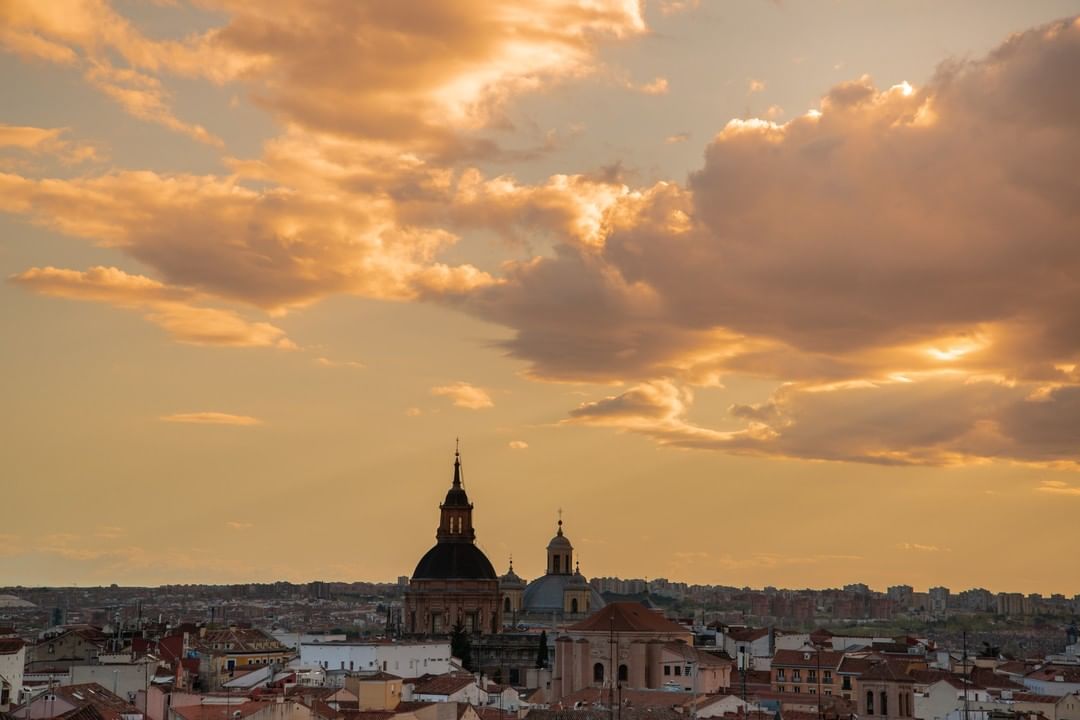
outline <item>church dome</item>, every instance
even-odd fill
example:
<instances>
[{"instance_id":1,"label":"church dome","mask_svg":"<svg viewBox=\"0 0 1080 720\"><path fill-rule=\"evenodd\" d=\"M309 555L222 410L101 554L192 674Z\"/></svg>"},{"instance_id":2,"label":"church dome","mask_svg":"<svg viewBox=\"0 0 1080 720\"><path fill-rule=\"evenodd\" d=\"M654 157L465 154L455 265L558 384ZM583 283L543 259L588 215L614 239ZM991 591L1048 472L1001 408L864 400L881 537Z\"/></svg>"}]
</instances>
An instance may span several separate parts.
<instances>
[{"instance_id":1,"label":"church dome","mask_svg":"<svg viewBox=\"0 0 1080 720\"><path fill-rule=\"evenodd\" d=\"M588 583L578 568L571 577L568 587L575 589L582 589L588 586Z\"/></svg>"},{"instance_id":2,"label":"church dome","mask_svg":"<svg viewBox=\"0 0 1080 720\"><path fill-rule=\"evenodd\" d=\"M566 536L562 534L561 527L558 534L552 538L547 547L548 550L557 549L572 549L572 545Z\"/></svg>"},{"instance_id":3,"label":"church dome","mask_svg":"<svg viewBox=\"0 0 1080 720\"><path fill-rule=\"evenodd\" d=\"M473 579L496 580L497 576L493 566L484 553L476 545L469 543L444 542L436 544L421 558L414 571L412 579Z\"/></svg>"},{"instance_id":4,"label":"church dome","mask_svg":"<svg viewBox=\"0 0 1080 720\"><path fill-rule=\"evenodd\" d=\"M499 578L501 588L506 589L524 589L526 585L525 581L514 572L512 561L511 561L508 572Z\"/></svg>"},{"instance_id":5,"label":"church dome","mask_svg":"<svg viewBox=\"0 0 1080 720\"><path fill-rule=\"evenodd\" d=\"M523 595L523 607L525 611L539 613L564 612L564 592L567 588L574 589L573 583L575 576L569 574L561 575L549 574L536 579L528 584ZM590 587L589 604L590 609L598 609L604 606L604 600L596 590Z\"/></svg>"}]
</instances>

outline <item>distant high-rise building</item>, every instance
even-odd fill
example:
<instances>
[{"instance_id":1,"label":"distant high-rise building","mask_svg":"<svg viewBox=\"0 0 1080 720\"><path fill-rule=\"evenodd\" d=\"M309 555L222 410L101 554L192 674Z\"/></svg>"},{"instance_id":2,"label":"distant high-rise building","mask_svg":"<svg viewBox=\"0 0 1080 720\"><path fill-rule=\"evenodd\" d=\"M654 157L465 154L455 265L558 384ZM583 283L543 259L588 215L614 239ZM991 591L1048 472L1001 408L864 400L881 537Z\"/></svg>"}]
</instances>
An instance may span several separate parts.
<instances>
[{"instance_id":1,"label":"distant high-rise building","mask_svg":"<svg viewBox=\"0 0 1080 720\"><path fill-rule=\"evenodd\" d=\"M898 585L887 588L887 597L895 603L900 609L908 609L912 606L914 591L913 587L909 585Z\"/></svg>"},{"instance_id":2,"label":"distant high-rise building","mask_svg":"<svg viewBox=\"0 0 1080 720\"><path fill-rule=\"evenodd\" d=\"M928 592L930 604L929 611L934 615L945 615L949 608L949 604L950 590L944 586L930 588Z\"/></svg>"}]
</instances>

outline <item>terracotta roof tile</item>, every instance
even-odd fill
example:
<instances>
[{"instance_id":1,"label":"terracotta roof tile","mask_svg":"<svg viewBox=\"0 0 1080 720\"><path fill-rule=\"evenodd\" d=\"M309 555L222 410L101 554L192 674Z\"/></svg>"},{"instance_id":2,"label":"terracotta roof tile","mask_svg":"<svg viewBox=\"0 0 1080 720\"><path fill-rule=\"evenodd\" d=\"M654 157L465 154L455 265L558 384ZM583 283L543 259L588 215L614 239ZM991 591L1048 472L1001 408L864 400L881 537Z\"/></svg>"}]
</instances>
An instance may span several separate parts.
<instances>
[{"instance_id":1,"label":"terracotta roof tile","mask_svg":"<svg viewBox=\"0 0 1080 720\"><path fill-rule=\"evenodd\" d=\"M566 629L572 632L646 632L689 635L689 630L673 622L635 602L613 602L581 621Z\"/></svg>"}]
</instances>

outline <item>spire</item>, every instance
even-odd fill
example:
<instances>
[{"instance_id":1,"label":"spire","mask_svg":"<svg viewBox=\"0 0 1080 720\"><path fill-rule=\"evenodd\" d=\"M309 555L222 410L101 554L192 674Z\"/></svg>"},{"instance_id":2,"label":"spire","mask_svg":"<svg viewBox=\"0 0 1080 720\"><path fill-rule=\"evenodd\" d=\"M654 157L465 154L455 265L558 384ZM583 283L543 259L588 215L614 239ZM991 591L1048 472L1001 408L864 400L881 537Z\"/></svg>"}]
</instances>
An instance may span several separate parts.
<instances>
[{"instance_id":1,"label":"spire","mask_svg":"<svg viewBox=\"0 0 1080 720\"><path fill-rule=\"evenodd\" d=\"M563 532L562 527L563 523L562 518L562 511L561 506L558 510L558 520L557 524L558 528L557 532L557 536L563 536Z\"/></svg>"},{"instance_id":2,"label":"spire","mask_svg":"<svg viewBox=\"0 0 1080 720\"><path fill-rule=\"evenodd\" d=\"M455 444L454 475L453 480L453 487L458 488L462 487L460 454L460 439L456 437Z\"/></svg>"},{"instance_id":3,"label":"spire","mask_svg":"<svg viewBox=\"0 0 1080 720\"><path fill-rule=\"evenodd\" d=\"M509 572L513 574L513 563L512 552L509 557Z\"/></svg>"}]
</instances>

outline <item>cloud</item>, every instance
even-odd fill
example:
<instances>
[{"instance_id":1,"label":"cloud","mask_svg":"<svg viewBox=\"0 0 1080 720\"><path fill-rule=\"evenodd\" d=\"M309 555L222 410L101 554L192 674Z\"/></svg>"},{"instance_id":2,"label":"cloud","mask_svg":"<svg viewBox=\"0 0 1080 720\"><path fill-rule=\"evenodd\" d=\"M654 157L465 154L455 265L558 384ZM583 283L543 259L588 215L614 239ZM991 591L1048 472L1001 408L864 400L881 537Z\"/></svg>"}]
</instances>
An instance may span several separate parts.
<instances>
[{"instance_id":1,"label":"cloud","mask_svg":"<svg viewBox=\"0 0 1080 720\"><path fill-rule=\"evenodd\" d=\"M1075 428L1080 421L1076 405L1080 388L1057 388L1047 400L1031 400L1022 386L992 378L958 381L950 375L934 375L923 378L875 382L859 381L828 384L785 384L764 404L731 406L730 415L747 423L741 429L720 431L691 421L692 393L668 380L640 384L619 395L581 404L564 422L609 427L650 437L664 445L689 449L720 450L732 453L879 464L941 466L970 464L992 459L1071 466L1080 461L1080 448L1067 430L1043 434L1027 431L1030 413L1039 413L1039 422Z\"/></svg>"},{"instance_id":2,"label":"cloud","mask_svg":"<svg viewBox=\"0 0 1080 720\"><path fill-rule=\"evenodd\" d=\"M840 84L824 95L819 109L781 124L769 119L732 120L707 146L704 165L684 187L667 182L638 190L611 185L578 208L566 201L546 203L557 211L530 218L559 233L553 253L505 266L501 282L478 288L453 304L513 332L502 347L527 363L530 376L550 380L633 383L631 391L574 410L570 422L609 425L681 446L884 463L946 464L996 458L1030 462L1075 462L1080 453L1068 430L1077 426L1080 349L1080 288L1070 279L1080 273L1077 159L1080 155L1080 91L1066 80L1080 61L1080 20L1068 20L1012 36L983 59L944 62L926 85L877 88L868 76ZM686 387L713 385L730 373L768 378L783 387L775 397L736 410L740 431L718 431L689 421ZM520 206L532 207L541 195L532 187L504 194Z\"/></svg>"},{"instance_id":3,"label":"cloud","mask_svg":"<svg viewBox=\"0 0 1080 720\"><path fill-rule=\"evenodd\" d=\"M748 93L756 93L763 92L766 88L766 84L764 81L757 79L750 79L747 85Z\"/></svg>"},{"instance_id":4,"label":"cloud","mask_svg":"<svg viewBox=\"0 0 1080 720\"><path fill-rule=\"evenodd\" d=\"M347 361L334 360L324 357L319 357L314 360L315 364L321 367L332 368L343 368L364 369L365 365L357 361Z\"/></svg>"},{"instance_id":5,"label":"cloud","mask_svg":"<svg viewBox=\"0 0 1080 720\"><path fill-rule=\"evenodd\" d=\"M221 148L225 147L223 141L198 124L182 121L174 115L169 105L169 95L157 78L152 75L129 69L117 69L107 62L99 60L91 64L84 75L89 83L117 103L129 114L139 119L161 125L170 130L186 135L199 142Z\"/></svg>"},{"instance_id":6,"label":"cloud","mask_svg":"<svg viewBox=\"0 0 1080 720\"><path fill-rule=\"evenodd\" d=\"M586 4L565 0L510 0L494 12L481 0L464 0L439 9L413 0L389 4L378 1L331 0L317 4L293 0L277 3L272 9L251 0L218 0L205 5L225 22L204 32L179 39L152 39L107 5L89 0L70 3L65 13L50 12L32 0L14 0L7 4L0 44L13 53L83 68L88 80L135 115L206 141L213 139L202 127L174 119L158 75L204 78L214 83L243 82L257 101L289 123L314 131L397 144L415 151L460 150L469 145L457 132L505 122L502 111L508 96L564 79L583 76L595 70L593 58L600 41L641 35L646 29L638 2L603 0Z\"/></svg>"},{"instance_id":7,"label":"cloud","mask_svg":"<svg viewBox=\"0 0 1080 720\"><path fill-rule=\"evenodd\" d=\"M656 77L653 81L636 87L639 92L649 95L666 95L669 89L669 84L667 79L663 77Z\"/></svg>"},{"instance_id":8,"label":"cloud","mask_svg":"<svg viewBox=\"0 0 1080 720\"><path fill-rule=\"evenodd\" d=\"M210 411L201 412L179 413L163 416L159 420L171 423L194 424L204 424L246 426L261 425L262 421L256 418L249 416Z\"/></svg>"},{"instance_id":9,"label":"cloud","mask_svg":"<svg viewBox=\"0 0 1080 720\"><path fill-rule=\"evenodd\" d=\"M675 144L684 142L690 139L690 133L686 132L681 132L669 136L665 138L665 144Z\"/></svg>"},{"instance_id":10,"label":"cloud","mask_svg":"<svg viewBox=\"0 0 1080 720\"><path fill-rule=\"evenodd\" d=\"M924 552L950 552L950 548L941 548L937 546L917 543L911 543L905 542L897 545L896 548L907 551Z\"/></svg>"},{"instance_id":11,"label":"cloud","mask_svg":"<svg viewBox=\"0 0 1080 720\"><path fill-rule=\"evenodd\" d=\"M765 118L774 121L779 120L785 113L784 109L778 105L773 104L768 107L765 113Z\"/></svg>"},{"instance_id":12,"label":"cloud","mask_svg":"<svg viewBox=\"0 0 1080 720\"><path fill-rule=\"evenodd\" d=\"M31 219L66 234L87 238L120 250L157 271L166 283L231 301L240 301L271 310L303 305L339 292L389 299L409 299L423 292L458 293L494 280L469 265L451 267L435 262L433 257L457 238L438 228L403 227L396 224L392 202L372 196L369 203L341 202L336 196L319 193L305 194L282 188L252 191L231 178L183 175L167 176L149 172L122 172L91 178L36 180L0 173L0 210L28 215Z\"/></svg>"},{"instance_id":13,"label":"cloud","mask_svg":"<svg viewBox=\"0 0 1080 720\"><path fill-rule=\"evenodd\" d=\"M751 441L765 430L764 426L752 426L746 430L733 432L719 431L696 425L687 419L688 408L693 403L693 396L689 389L679 387L669 380L660 380L637 385L618 395L609 396L597 401L585 402L571 412L565 423L616 428L622 430L646 435L665 445L688 448L719 447L738 448L742 443Z\"/></svg>"},{"instance_id":14,"label":"cloud","mask_svg":"<svg viewBox=\"0 0 1080 720\"><path fill-rule=\"evenodd\" d=\"M508 447L511 449L520 450L526 449L530 446L527 442L519 440L515 440L508 443Z\"/></svg>"},{"instance_id":15,"label":"cloud","mask_svg":"<svg viewBox=\"0 0 1080 720\"><path fill-rule=\"evenodd\" d=\"M141 34L128 20L115 12L107 3L90 0L77 0L65 4L62 10L29 0L10 0L0 12L4 27L0 34L0 48L23 57L79 68L88 83L116 102L126 111L136 117L185 134L201 142L221 146L221 141L199 125L178 120L169 106L169 95L153 72L167 65L186 72L196 71L200 67L199 56L211 60L197 42L154 41ZM205 70L222 67L222 58L218 57ZM120 59L124 64L117 68L113 59Z\"/></svg>"},{"instance_id":16,"label":"cloud","mask_svg":"<svg viewBox=\"0 0 1080 720\"><path fill-rule=\"evenodd\" d=\"M1080 496L1080 486L1071 485L1063 481L1051 480L1044 480L1036 489L1040 492L1063 495L1076 496Z\"/></svg>"},{"instance_id":17,"label":"cloud","mask_svg":"<svg viewBox=\"0 0 1080 720\"><path fill-rule=\"evenodd\" d=\"M255 526L249 522L244 522L232 520L226 522L227 526L231 529L242 530L250 529Z\"/></svg>"},{"instance_id":18,"label":"cloud","mask_svg":"<svg viewBox=\"0 0 1080 720\"><path fill-rule=\"evenodd\" d=\"M97 159L97 150L93 145L73 142L62 137L68 132L68 128L41 128L29 126L16 126L0 124L0 149L11 149L37 155L47 155L55 158L64 164L73 165Z\"/></svg>"},{"instance_id":19,"label":"cloud","mask_svg":"<svg viewBox=\"0 0 1080 720\"><path fill-rule=\"evenodd\" d=\"M477 387L465 382L457 382L449 385L433 387L430 391L432 395L450 398L455 406L474 410L492 408L494 404L488 392L482 388Z\"/></svg>"},{"instance_id":20,"label":"cloud","mask_svg":"<svg viewBox=\"0 0 1080 720\"><path fill-rule=\"evenodd\" d=\"M414 407L410 407L405 410L405 415L409 417L417 417L422 416L423 412L420 408Z\"/></svg>"},{"instance_id":21,"label":"cloud","mask_svg":"<svg viewBox=\"0 0 1080 720\"><path fill-rule=\"evenodd\" d=\"M162 328L177 341L190 344L241 347L273 347L294 350L295 345L280 328L264 322L250 322L231 310L191 305L198 296L187 288L169 286L145 276L129 274L116 268L96 266L84 271L53 268L31 268L10 277L9 281L43 295L107 303L117 307L142 310L146 319Z\"/></svg>"}]
</instances>

